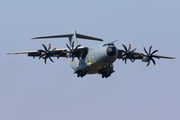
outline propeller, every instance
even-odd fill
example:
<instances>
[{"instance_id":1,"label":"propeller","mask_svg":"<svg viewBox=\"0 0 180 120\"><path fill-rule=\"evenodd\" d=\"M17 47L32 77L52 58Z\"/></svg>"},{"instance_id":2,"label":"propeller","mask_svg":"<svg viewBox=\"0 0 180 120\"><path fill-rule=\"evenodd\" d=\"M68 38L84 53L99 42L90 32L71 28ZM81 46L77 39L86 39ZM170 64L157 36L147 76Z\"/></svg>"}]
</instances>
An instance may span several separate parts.
<instances>
[{"instance_id":1,"label":"propeller","mask_svg":"<svg viewBox=\"0 0 180 120\"><path fill-rule=\"evenodd\" d=\"M39 59L42 58L45 60L45 65L46 63L47 58L48 58L53 62L54 62L51 58L50 56L54 56L52 54L56 49L57 48L56 46L53 50L49 50L51 49L51 43L49 43L49 46L47 50L47 48L43 43L42 46L43 46L45 50L39 50L37 51L41 52L45 54L41 54L39 58Z\"/></svg>"},{"instance_id":2,"label":"propeller","mask_svg":"<svg viewBox=\"0 0 180 120\"><path fill-rule=\"evenodd\" d=\"M135 57L130 53L134 52L137 48L137 47L131 51L130 52L131 48L131 43L129 43L129 48L127 50L127 48L123 43L122 46L124 47L125 51L124 50L121 52L125 53L119 57L124 57L121 59L125 60L125 65L126 63L127 58L128 58L132 61L130 62L134 62L135 61Z\"/></svg>"},{"instance_id":3,"label":"propeller","mask_svg":"<svg viewBox=\"0 0 180 120\"><path fill-rule=\"evenodd\" d=\"M69 47L67 43L66 44L66 45L69 49L71 51L64 51L64 53L69 53L69 58L72 58L72 63L74 60L75 56L77 56L80 61L80 57L77 52L80 50L77 50L79 46L80 47L82 45L77 45L74 49L74 40L72 44L72 49Z\"/></svg>"},{"instance_id":4,"label":"propeller","mask_svg":"<svg viewBox=\"0 0 180 120\"><path fill-rule=\"evenodd\" d=\"M152 45L151 45L149 49L149 54L145 48L144 46L144 50L147 55L142 55L147 57L140 62L148 62L147 65L148 66L149 66L151 59L155 67L155 63L156 64L154 59L152 58L154 57L160 59L156 56L153 56L154 53L158 52L158 50L156 50L151 53Z\"/></svg>"}]
</instances>

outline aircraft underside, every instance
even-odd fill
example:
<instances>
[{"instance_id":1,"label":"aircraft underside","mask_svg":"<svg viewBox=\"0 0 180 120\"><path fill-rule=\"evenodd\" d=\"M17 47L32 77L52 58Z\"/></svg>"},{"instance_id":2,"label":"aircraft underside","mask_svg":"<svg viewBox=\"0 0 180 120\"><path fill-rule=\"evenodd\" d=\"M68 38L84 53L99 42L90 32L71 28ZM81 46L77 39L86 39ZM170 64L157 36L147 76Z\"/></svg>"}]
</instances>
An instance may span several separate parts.
<instances>
[{"instance_id":1,"label":"aircraft underside","mask_svg":"<svg viewBox=\"0 0 180 120\"><path fill-rule=\"evenodd\" d=\"M110 65L110 64L101 63L101 64L98 63L90 66L89 66L83 70L82 71L78 71L77 73L77 77L83 77L87 74L101 74L103 79L105 76L106 78L110 76L112 76L110 75L114 72L113 68L113 64Z\"/></svg>"}]
</instances>

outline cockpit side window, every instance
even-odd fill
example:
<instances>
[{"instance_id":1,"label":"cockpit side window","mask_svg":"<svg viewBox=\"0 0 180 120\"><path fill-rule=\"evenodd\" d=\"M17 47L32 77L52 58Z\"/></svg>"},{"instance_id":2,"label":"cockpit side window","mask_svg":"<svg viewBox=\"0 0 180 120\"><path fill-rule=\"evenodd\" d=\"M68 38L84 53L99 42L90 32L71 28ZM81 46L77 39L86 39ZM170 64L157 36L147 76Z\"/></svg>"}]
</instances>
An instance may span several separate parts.
<instances>
[{"instance_id":1,"label":"cockpit side window","mask_svg":"<svg viewBox=\"0 0 180 120\"><path fill-rule=\"evenodd\" d=\"M107 46L107 44L104 44L103 47Z\"/></svg>"}]
</instances>

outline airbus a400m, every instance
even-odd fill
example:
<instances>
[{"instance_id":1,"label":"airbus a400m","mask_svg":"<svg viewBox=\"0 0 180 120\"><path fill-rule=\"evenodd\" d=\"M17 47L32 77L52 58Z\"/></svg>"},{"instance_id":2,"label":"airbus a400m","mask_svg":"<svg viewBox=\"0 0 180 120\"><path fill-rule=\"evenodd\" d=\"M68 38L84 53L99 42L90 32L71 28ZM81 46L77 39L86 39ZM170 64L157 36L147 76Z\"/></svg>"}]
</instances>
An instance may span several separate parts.
<instances>
[{"instance_id":1,"label":"airbus a400m","mask_svg":"<svg viewBox=\"0 0 180 120\"><path fill-rule=\"evenodd\" d=\"M49 43L48 49L43 43L42 45L44 49L43 51L42 49L35 51L24 52L20 52L6 53L9 54L29 54L27 55L34 58L36 57L44 59L45 64L46 63L48 59L53 62L54 62L51 57L55 57L59 58L62 57L71 58L72 60L70 64L71 68L73 69L75 74L77 74L77 77L82 77L86 75L87 74L97 74L97 73L102 75L102 78L106 78L110 76L114 72L115 72L113 68L113 64L116 60L117 59L122 59L126 63L128 58L131 62L133 62L137 59L141 60L143 62L147 62L147 66L149 66L150 62L152 61L155 66L156 63L154 59L155 58L159 58L157 59L163 58L170 59L174 59L174 57L170 57L155 55L153 54L159 51L157 50L151 52L152 47L151 45L148 52L144 47L145 54L143 53L136 52L134 51L138 48L134 48L133 50L131 50L131 46L130 42L128 49L123 43L122 46L124 47L124 51L123 49L117 49L114 43L117 41L109 42L101 42L99 45L95 46L84 46L78 45L77 38L93 40L100 41L104 41L101 39L84 35L80 34L77 34L75 30L73 34L57 35L53 36L37 37L32 39L58 38L68 37L69 39L69 45L66 43L67 48L61 49L57 49L57 46L53 49L51 49L51 43Z\"/></svg>"}]
</instances>

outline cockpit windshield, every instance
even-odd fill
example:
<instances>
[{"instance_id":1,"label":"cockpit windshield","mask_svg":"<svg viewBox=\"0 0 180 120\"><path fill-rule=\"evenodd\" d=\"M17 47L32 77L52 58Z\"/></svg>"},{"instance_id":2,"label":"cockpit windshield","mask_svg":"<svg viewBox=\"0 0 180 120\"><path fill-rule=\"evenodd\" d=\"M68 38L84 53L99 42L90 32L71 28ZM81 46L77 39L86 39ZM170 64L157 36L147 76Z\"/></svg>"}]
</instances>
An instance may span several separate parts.
<instances>
[{"instance_id":1,"label":"cockpit windshield","mask_svg":"<svg viewBox=\"0 0 180 120\"><path fill-rule=\"evenodd\" d=\"M113 45L115 44L111 43L107 45L112 46L110 45L115 46Z\"/></svg>"},{"instance_id":2,"label":"cockpit windshield","mask_svg":"<svg viewBox=\"0 0 180 120\"><path fill-rule=\"evenodd\" d=\"M103 47L108 46L114 46L114 44L112 43L107 43L109 44L104 44Z\"/></svg>"}]
</instances>

